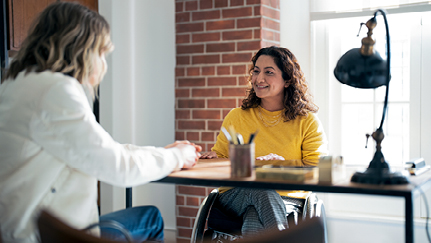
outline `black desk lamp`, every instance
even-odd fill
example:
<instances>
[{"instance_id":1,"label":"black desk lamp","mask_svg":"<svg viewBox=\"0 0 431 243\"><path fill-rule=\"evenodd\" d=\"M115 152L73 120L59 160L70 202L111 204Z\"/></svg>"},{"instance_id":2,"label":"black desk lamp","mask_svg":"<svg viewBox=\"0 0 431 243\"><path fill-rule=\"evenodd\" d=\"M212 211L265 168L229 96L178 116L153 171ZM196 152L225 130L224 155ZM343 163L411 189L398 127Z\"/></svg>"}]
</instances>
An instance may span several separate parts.
<instances>
[{"instance_id":1,"label":"black desk lamp","mask_svg":"<svg viewBox=\"0 0 431 243\"><path fill-rule=\"evenodd\" d=\"M409 183L409 174L405 171L392 172L381 151L381 143L384 137L382 128L385 117L387 111L390 76L390 59L391 55L390 46L390 39L388 25L385 11L380 9L374 13L374 17L369 20L365 24L368 29L367 37L363 38L361 48L355 48L348 51L340 58L334 71L334 75L341 83L358 88L373 89L386 84L386 93L384 103L382 119L379 128L371 135L376 142L376 151L373 158L368 167L364 172L357 172L352 176L351 181L353 182L373 184L404 184ZM387 53L387 61L383 60L379 54L373 48L375 42L372 38L373 30L377 24L376 16L379 12L383 15L386 29Z\"/></svg>"}]
</instances>

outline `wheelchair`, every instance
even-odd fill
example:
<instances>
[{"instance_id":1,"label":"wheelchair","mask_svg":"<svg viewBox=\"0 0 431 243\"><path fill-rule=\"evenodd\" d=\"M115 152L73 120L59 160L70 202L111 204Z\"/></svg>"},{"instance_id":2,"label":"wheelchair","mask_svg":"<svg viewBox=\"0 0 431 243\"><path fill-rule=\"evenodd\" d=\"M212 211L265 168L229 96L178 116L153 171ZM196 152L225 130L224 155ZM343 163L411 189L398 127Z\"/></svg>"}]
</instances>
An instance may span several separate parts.
<instances>
[{"instance_id":1,"label":"wheelchair","mask_svg":"<svg viewBox=\"0 0 431 243\"><path fill-rule=\"evenodd\" d=\"M191 239L191 243L212 242L227 242L236 241L242 238L241 233L242 221L242 217L234 217L226 214L217 204L217 199L219 195L218 189L214 189L203 201L198 211L193 228ZM289 225L297 225L309 218L318 218L322 223L324 230L323 236L320 242L327 243L326 217L323 202L322 200L318 199L316 193L310 193L308 197L304 199L300 199L304 201L298 205L298 199L290 200L288 198L282 197L287 209L289 213L286 217Z\"/></svg>"}]
</instances>

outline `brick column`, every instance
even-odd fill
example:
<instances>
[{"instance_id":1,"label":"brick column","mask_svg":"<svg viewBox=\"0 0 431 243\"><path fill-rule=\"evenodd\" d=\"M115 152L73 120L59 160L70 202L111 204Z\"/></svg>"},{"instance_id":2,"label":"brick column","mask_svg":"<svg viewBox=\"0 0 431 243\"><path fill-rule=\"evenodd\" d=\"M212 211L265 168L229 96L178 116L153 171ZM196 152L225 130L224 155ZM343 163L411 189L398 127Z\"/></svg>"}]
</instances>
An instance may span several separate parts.
<instances>
[{"instance_id":1,"label":"brick column","mask_svg":"<svg viewBox=\"0 0 431 243\"><path fill-rule=\"evenodd\" d=\"M247 74L252 56L262 47L274 45L278 46L280 42L280 23L279 0L176 0L176 92L176 113L175 117L176 127L176 140L186 139L202 146L203 151L210 151L214 144L224 118L231 109L240 106L247 86ZM189 242L194 221L199 205L213 188L186 186L177 186L176 198L177 206L177 242Z\"/></svg>"}]
</instances>

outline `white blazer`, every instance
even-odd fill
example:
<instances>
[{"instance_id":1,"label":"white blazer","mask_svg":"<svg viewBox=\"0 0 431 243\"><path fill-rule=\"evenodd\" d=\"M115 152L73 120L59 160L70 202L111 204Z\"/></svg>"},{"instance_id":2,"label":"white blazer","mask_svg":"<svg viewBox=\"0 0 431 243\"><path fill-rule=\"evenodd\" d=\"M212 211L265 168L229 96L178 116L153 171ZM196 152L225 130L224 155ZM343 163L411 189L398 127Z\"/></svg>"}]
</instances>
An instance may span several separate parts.
<instances>
[{"instance_id":1,"label":"white blazer","mask_svg":"<svg viewBox=\"0 0 431 243\"><path fill-rule=\"evenodd\" d=\"M0 223L1 233L4 242L37 242L38 238L35 221L39 211L44 208L50 211L75 228L83 228L98 221L97 194L97 180L118 186L129 187L145 183L162 178L177 168L182 168L185 162L195 158L195 149L191 144L169 149L147 146L122 145L116 142L96 121L82 85L75 79L60 73L46 71L39 73L31 72L26 74L22 71L15 80L7 80L0 87Z\"/></svg>"}]
</instances>

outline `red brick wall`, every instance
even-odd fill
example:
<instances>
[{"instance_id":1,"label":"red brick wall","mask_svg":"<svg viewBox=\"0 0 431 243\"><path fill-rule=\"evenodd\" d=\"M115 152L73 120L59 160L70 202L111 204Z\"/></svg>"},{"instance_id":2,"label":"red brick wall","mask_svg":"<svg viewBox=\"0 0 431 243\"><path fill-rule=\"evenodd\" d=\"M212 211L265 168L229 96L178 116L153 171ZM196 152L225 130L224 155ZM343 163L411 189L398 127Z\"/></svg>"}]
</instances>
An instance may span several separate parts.
<instances>
[{"instance_id":1,"label":"red brick wall","mask_svg":"<svg viewBox=\"0 0 431 243\"><path fill-rule=\"evenodd\" d=\"M176 0L176 88L175 92L176 98L176 140L182 140L186 139L202 146L203 151L208 151L213 147L224 117L232 108L239 107L245 95L247 73L253 54L262 47L280 44L280 23L279 0ZM187 186L177 186L177 242L189 242L195 217L200 203L213 188Z\"/></svg>"}]
</instances>

